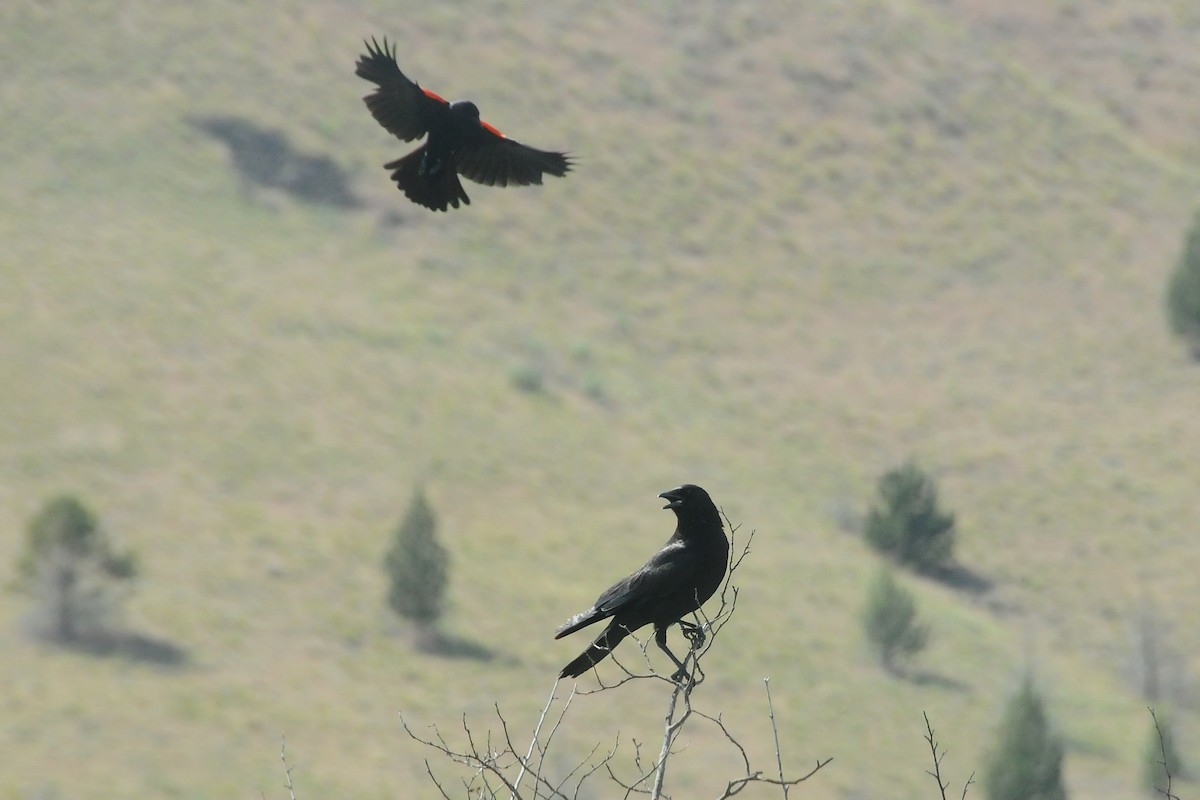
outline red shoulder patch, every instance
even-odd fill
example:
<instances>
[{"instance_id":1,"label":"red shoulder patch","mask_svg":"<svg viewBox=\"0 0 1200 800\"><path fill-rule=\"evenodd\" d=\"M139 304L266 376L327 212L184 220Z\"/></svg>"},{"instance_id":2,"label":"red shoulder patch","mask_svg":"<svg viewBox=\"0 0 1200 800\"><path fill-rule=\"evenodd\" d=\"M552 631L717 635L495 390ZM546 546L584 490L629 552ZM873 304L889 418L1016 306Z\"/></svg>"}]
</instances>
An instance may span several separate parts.
<instances>
[{"instance_id":1,"label":"red shoulder patch","mask_svg":"<svg viewBox=\"0 0 1200 800\"><path fill-rule=\"evenodd\" d=\"M423 93L428 97L443 104L449 105L447 100L438 94L428 89L422 88Z\"/></svg>"},{"instance_id":2,"label":"red shoulder patch","mask_svg":"<svg viewBox=\"0 0 1200 800\"><path fill-rule=\"evenodd\" d=\"M481 120L481 125L487 130L497 136L501 138L508 138L501 131L492 125L486 122Z\"/></svg>"}]
</instances>

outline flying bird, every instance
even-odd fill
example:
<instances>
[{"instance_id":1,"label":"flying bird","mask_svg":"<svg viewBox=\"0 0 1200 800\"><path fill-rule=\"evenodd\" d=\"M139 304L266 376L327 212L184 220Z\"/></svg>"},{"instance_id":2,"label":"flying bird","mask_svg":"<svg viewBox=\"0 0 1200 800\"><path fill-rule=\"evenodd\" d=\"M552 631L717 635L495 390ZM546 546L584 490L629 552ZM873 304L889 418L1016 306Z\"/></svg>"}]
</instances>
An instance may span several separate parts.
<instances>
[{"instance_id":1,"label":"flying bird","mask_svg":"<svg viewBox=\"0 0 1200 800\"><path fill-rule=\"evenodd\" d=\"M604 658L628 635L648 624L654 625L656 643L679 668L672 678L676 682L688 677L684 665L666 645L667 629L678 622L690 639L700 633L694 624L681 620L684 616L697 610L718 588L726 573L730 549L720 514L706 491L698 486L687 484L660 494L677 516L677 529L663 547L642 567L601 594L591 608L572 617L557 630L555 638L560 638L603 619L611 618L609 625L583 653L563 668L559 678L578 677Z\"/></svg>"},{"instance_id":2,"label":"flying bird","mask_svg":"<svg viewBox=\"0 0 1200 800\"><path fill-rule=\"evenodd\" d=\"M385 36L382 46L374 38L365 44L368 52L356 62L356 75L378 85L378 89L363 99L374 118L389 132L405 142L429 135L421 147L404 157L384 165L399 188L413 202L439 212L471 202L457 176L490 186L541 184L543 173L561 177L571 168L572 160L564 153L539 150L509 138L499 130L481 119L479 110L473 102L465 100L450 102L408 78L397 65L394 45L390 47Z\"/></svg>"}]
</instances>

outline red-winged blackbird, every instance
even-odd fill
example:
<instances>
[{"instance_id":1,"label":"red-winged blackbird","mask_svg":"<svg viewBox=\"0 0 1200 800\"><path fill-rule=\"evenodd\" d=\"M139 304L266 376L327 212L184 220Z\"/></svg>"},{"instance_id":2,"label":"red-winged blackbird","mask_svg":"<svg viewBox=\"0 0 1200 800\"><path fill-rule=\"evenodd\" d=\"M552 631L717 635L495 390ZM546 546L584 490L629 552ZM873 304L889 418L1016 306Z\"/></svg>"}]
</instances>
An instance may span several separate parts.
<instances>
[{"instance_id":1,"label":"red-winged blackbird","mask_svg":"<svg viewBox=\"0 0 1200 800\"><path fill-rule=\"evenodd\" d=\"M677 516L677 527L671 538L645 565L601 594L592 607L568 620L554 635L557 639L602 619L612 617L610 624L582 654L563 668L559 677L577 677L607 656L622 639L643 626L654 623L656 642L679 668L672 678L677 681L687 676L684 665L667 647L666 636L669 626L678 622L690 638L702 634L693 624L683 621L682 617L696 610L716 591L725 575L728 562L729 546L718 510L705 490L695 485L687 484L660 494Z\"/></svg>"},{"instance_id":2,"label":"red-winged blackbird","mask_svg":"<svg viewBox=\"0 0 1200 800\"><path fill-rule=\"evenodd\" d=\"M509 138L493 126L481 120L478 108L470 101L449 102L437 94L418 85L403 74L396 61L394 45L390 49L386 37L381 47L373 38L356 64L356 75L379 85L378 90L363 98L373 116L384 128L404 142L429 134L425 144L405 157L383 165L392 171L392 178L410 200L433 210L443 211L470 201L458 178L458 174L484 185L497 186L541 184L543 172L561 177L571 168L571 160L563 153L538 150Z\"/></svg>"}]
</instances>

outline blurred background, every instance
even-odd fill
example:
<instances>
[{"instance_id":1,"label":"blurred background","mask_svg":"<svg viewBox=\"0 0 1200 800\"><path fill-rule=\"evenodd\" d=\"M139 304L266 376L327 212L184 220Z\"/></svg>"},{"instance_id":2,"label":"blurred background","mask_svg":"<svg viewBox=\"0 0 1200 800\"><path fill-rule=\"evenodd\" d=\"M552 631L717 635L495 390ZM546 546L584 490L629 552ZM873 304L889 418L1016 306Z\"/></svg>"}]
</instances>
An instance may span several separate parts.
<instances>
[{"instance_id":1,"label":"blurred background","mask_svg":"<svg viewBox=\"0 0 1200 800\"><path fill-rule=\"evenodd\" d=\"M737 578L743 592L695 700L724 719L763 770L775 762L761 679L769 675L785 762L798 772L835 757L802 791L810 798L932 797L922 711L935 723L954 790L993 755L1007 704L1029 674L1064 750L1065 786L1074 797L1128 798L1142 791L1150 705L1170 718L1181 756L1200 770L1200 367L1168 326L1165 297L1200 196L1200 8L1192 3L942 0L617 4L335 2L161 4L9 0L0 11L0 376L0 798L284 797L279 736L285 734L297 797L433 797L419 748L398 723L456 729L464 713L487 729L497 702L515 731L531 731L559 668L583 648L585 635L553 642L554 628L654 552L674 526L656 494L686 481L700 484L755 543ZM465 183L472 205L440 215L406 201L379 165L410 152L369 117L353 67L365 37L388 36L407 75L448 98L472 98L488 121L528 145L572 152L576 170L541 187L496 189ZM937 569L894 568L928 633L924 649L886 670L862 620L884 558L863 537L883 474L909 461L921 469L953 523L953 554ZM449 562L433 637L392 610L385 559L416 496L423 498ZM619 735L656 751L666 697L661 684L642 682L576 701L555 742L564 766ZM34 543L58 497L96 534L95 604L64 637L44 582L54 550ZM675 797L715 797L742 765L712 726L689 729L668 780Z\"/></svg>"}]
</instances>

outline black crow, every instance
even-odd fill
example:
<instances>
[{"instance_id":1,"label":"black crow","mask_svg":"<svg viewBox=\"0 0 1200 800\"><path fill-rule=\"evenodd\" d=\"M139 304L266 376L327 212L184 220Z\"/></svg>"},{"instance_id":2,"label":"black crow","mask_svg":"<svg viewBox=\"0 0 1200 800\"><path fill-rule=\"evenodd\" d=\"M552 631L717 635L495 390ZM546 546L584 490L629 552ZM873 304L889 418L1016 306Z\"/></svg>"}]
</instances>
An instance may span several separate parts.
<instances>
[{"instance_id":1,"label":"black crow","mask_svg":"<svg viewBox=\"0 0 1200 800\"><path fill-rule=\"evenodd\" d=\"M682 621L682 617L697 610L718 588L726 573L730 549L720 514L705 490L695 485L686 484L660 494L677 516L677 527L670 539L645 565L601 594L592 607L568 620L555 634L556 639L603 619L612 618L608 626L582 654L563 668L559 677L578 677L608 655L622 639L645 625L654 623L656 643L679 668L672 679L678 681L688 676L683 664L666 645L667 628L678 622L691 639L700 633L692 623Z\"/></svg>"}]
</instances>

